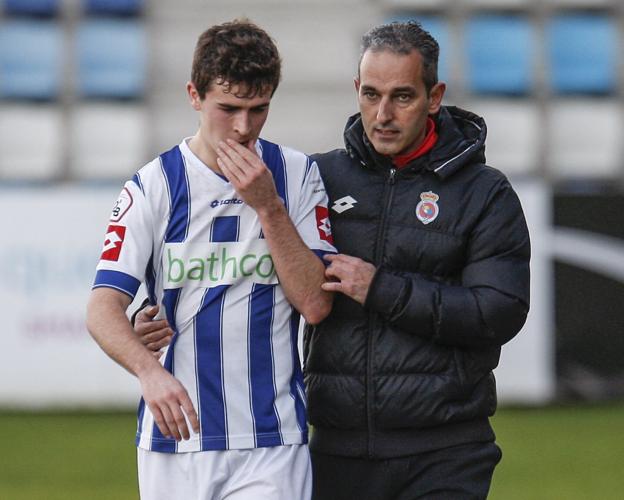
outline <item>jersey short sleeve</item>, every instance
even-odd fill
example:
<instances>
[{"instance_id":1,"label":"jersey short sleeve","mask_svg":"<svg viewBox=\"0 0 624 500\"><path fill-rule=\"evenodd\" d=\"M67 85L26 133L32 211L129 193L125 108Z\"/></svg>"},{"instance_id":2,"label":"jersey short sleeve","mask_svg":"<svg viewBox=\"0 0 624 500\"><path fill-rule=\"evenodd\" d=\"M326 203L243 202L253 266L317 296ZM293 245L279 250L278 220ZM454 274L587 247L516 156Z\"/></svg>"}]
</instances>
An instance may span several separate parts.
<instances>
[{"instance_id":1,"label":"jersey short sleeve","mask_svg":"<svg viewBox=\"0 0 624 500\"><path fill-rule=\"evenodd\" d=\"M306 168L297 209L293 216L293 221L300 235L307 246L321 257L327 253L336 253L336 249L334 248L328 209L328 197L316 163L307 158L308 163Z\"/></svg>"},{"instance_id":2,"label":"jersey short sleeve","mask_svg":"<svg viewBox=\"0 0 624 500\"><path fill-rule=\"evenodd\" d=\"M114 205L104 239L104 243L97 269L93 288L106 287L116 289L134 298L141 283L145 278L145 271L152 254L153 239L152 222L153 218L142 190L136 181L128 181L124 186Z\"/></svg>"}]
</instances>

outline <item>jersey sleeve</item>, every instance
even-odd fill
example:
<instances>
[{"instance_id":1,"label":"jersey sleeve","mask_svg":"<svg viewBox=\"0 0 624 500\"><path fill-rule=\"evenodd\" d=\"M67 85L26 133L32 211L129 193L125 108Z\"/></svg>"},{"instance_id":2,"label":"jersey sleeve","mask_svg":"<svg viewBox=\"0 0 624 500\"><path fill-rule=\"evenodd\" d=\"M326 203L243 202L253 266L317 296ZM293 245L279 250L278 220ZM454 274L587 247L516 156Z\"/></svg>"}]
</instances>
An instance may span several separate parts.
<instances>
[{"instance_id":1,"label":"jersey sleeve","mask_svg":"<svg viewBox=\"0 0 624 500\"><path fill-rule=\"evenodd\" d=\"M144 281L146 268L152 253L153 218L146 199L139 185L134 181L128 181L123 188L114 205L104 239L103 249L96 270L96 275L93 288L106 287L116 289L134 298L140 285Z\"/></svg>"},{"instance_id":2,"label":"jersey sleeve","mask_svg":"<svg viewBox=\"0 0 624 500\"><path fill-rule=\"evenodd\" d=\"M300 201L297 212L293 219L296 227L305 244L316 254L321 258L326 253L336 253L333 243L328 207L328 197L316 163L307 158L308 162L302 184Z\"/></svg>"}]
</instances>

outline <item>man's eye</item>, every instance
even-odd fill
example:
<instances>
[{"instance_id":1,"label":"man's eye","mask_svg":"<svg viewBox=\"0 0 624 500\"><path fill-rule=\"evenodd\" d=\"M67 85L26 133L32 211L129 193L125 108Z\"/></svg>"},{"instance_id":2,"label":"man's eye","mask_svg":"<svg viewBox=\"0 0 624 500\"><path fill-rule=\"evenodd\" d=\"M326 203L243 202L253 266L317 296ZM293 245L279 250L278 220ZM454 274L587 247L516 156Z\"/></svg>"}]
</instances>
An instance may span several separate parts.
<instances>
[{"instance_id":1,"label":"man's eye","mask_svg":"<svg viewBox=\"0 0 624 500\"><path fill-rule=\"evenodd\" d=\"M407 94L401 94L397 96L397 100L402 103L404 103L409 102L409 101L411 98L411 96Z\"/></svg>"}]
</instances>

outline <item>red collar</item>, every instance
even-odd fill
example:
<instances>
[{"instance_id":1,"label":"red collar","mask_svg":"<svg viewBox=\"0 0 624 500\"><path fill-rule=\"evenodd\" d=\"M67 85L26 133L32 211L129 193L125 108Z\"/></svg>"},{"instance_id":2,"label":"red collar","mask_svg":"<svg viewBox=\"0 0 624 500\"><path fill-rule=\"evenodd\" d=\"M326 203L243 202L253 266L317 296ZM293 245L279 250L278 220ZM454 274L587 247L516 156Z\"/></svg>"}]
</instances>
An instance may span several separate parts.
<instances>
[{"instance_id":1,"label":"red collar","mask_svg":"<svg viewBox=\"0 0 624 500\"><path fill-rule=\"evenodd\" d=\"M415 159L425 154L431 150L435 144L438 138L438 135L436 131L435 123L432 118L428 118L426 125L426 135L420 146L413 152L402 155L393 156L393 163L398 169L402 168Z\"/></svg>"}]
</instances>

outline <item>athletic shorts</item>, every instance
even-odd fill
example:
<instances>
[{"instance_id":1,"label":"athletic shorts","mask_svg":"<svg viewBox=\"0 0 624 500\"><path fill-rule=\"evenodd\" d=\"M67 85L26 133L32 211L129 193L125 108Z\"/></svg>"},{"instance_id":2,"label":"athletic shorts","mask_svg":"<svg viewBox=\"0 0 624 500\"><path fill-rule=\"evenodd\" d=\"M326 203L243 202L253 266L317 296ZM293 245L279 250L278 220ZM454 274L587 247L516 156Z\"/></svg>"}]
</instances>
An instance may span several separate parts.
<instances>
[{"instance_id":1,"label":"athletic shorts","mask_svg":"<svg viewBox=\"0 0 624 500\"><path fill-rule=\"evenodd\" d=\"M138 449L138 473L140 496L141 500L309 500L311 496L312 476L309 451L307 445L288 445L255 449L195 452L183 453L164 453Z\"/></svg>"}]
</instances>

